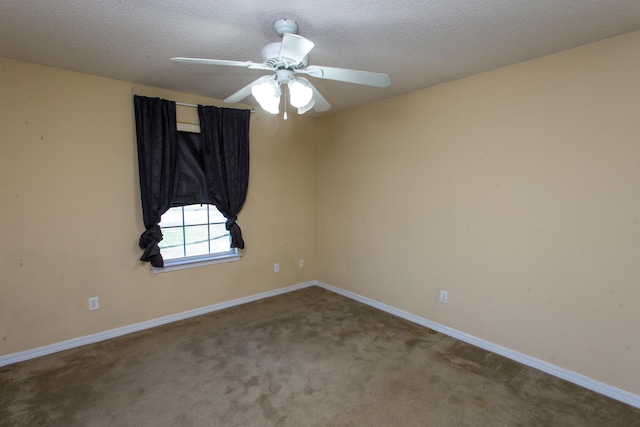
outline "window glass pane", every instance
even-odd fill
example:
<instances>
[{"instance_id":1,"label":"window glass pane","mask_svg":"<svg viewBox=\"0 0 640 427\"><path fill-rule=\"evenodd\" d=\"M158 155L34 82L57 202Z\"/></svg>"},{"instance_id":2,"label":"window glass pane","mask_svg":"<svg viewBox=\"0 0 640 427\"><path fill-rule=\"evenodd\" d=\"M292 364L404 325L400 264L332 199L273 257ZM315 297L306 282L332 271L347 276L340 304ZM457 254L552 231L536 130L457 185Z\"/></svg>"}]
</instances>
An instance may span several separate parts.
<instances>
[{"instance_id":1,"label":"window glass pane","mask_svg":"<svg viewBox=\"0 0 640 427\"><path fill-rule=\"evenodd\" d=\"M226 218L218 211L217 207L211 205L209 211L209 223L224 223L226 222Z\"/></svg>"},{"instance_id":2,"label":"window glass pane","mask_svg":"<svg viewBox=\"0 0 640 427\"><path fill-rule=\"evenodd\" d=\"M186 256L192 256L208 254L209 252L209 248L208 225L204 225L200 226L185 226Z\"/></svg>"},{"instance_id":3,"label":"window glass pane","mask_svg":"<svg viewBox=\"0 0 640 427\"><path fill-rule=\"evenodd\" d=\"M162 215L160 224L161 228L172 226L182 226L183 224L182 207L172 207L166 212Z\"/></svg>"},{"instance_id":4,"label":"window glass pane","mask_svg":"<svg viewBox=\"0 0 640 427\"><path fill-rule=\"evenodd\" d=\"M164 238L159 244L163 258L174 260L186 257L200 256L219 253L229 253L231 240L229 233L225 227L226 218L212 205L188 205L188 206L170 208L163 216L160 224Z\"/></svg>"},{"instance_id":5,"label":"window glass pane","mask_svg":"<svg viewBox=\"0 0 640 427\"><path fill-rule=\"evenodd\" d=\"M212 224L209 227L211 240L210 242L211 246L211 252L222 252L230 250L230 237L229 233L226 229L224 224Z\"/></svg>"},{"instance_id":6,"label":"window glass pane","mask_svg":"<svg viewBox=\"0 0 640 427\"><path fill-rule=\"evenodd\" d=\"M207 212L207 205L189 205L184 207L184 217L185 225L200 225L208 223Z\"/></svg>"},{"instance_id":7,"label":"window glass pane","mask_svg":"<svg viewBox=\"0 0 640 427\"><path fill-rule=\"evenodd\" d=\"M161 248L161 253L163 257L163 259L168 260L172 259L183 258L184 256L184 247L185 246L181 245L177 247L165 248Z\"/></svg>"},{"instance_id":8,"label":"window glass pane","mask_svg":"<svg viewBox=\"0 0 640 427\"><path fill-rule=\"evenodd\" d=\"M177 228L162 228L163 240L159 244L163 258L167 259L171 259L184 257L184 250L183 227Z\"/></svg>"}]
</instances>

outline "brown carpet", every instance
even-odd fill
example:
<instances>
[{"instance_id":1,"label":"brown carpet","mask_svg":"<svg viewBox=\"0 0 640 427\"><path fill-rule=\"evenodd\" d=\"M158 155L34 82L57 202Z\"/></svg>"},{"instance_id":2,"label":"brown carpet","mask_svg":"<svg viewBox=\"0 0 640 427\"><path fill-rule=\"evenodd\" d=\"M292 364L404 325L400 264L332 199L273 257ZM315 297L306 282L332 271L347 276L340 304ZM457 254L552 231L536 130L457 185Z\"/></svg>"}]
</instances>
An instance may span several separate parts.
<instances>
[{"instance_id":1,"label":"brown carpet","mask_svg":"<svg viewBox=\"0 0 640 427\"><path fill-rule=\"evenodd\" d=\"M0 426L41 425L80 426L581 426L640 426L640 410L582 388L317 287L302 290L72 350L0 368Z\"/></svg>"}]
</instances>

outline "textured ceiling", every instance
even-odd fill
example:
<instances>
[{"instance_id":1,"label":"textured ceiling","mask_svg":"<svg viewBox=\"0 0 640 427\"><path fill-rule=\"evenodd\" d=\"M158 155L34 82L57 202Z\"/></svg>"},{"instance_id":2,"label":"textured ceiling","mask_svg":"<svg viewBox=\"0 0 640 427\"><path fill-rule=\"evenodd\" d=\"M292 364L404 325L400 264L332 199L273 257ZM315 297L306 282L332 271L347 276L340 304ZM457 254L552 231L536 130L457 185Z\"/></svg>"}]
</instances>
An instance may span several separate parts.
<instances>
[{"instance_id":1,"label":"textured ceiling","mask_svg":"<svg viewBox=\"0 0 640 427\"><path fill-rule=\"evenodd\" d=\"M271 26L277 18L288 18L299 22L300 34L316 43L310 55L310 64L388 73L392 85L383 89L317 79L310 79L333 107L329 113L401 94L640 29L640 0L389 0L385 1L355 0L298 1L262 0L213 1L207 0L0 0L0 56L22 60L172 90L223 99L266 72L239 68L172 63L169 57L182 56L260 62L262 46L280 40ZM250 96L245 102L254 103Z\"/></svg>"}]
</instances>

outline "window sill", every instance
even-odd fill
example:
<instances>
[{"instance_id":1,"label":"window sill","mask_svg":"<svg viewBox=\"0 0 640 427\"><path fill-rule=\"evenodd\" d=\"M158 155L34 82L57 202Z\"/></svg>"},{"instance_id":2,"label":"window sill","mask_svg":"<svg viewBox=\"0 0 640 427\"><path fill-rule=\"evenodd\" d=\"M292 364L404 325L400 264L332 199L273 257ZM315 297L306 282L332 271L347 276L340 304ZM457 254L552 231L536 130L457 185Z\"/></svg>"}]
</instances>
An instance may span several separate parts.
<instances>
[{"instance_id":1,"label":"window sill","mask_svg":"<svg viewBox=\"0 0 640 427\"><path fill-rule=\"evenodd\" d=\"M208 257L199 257L170 260L165 261L164 267L155 267L151 266L151 270L155 273L161 273L184 269L229 262L238 261L242 255L236 252L232 253L224 254Z\"/></svg>"}]
</instances>

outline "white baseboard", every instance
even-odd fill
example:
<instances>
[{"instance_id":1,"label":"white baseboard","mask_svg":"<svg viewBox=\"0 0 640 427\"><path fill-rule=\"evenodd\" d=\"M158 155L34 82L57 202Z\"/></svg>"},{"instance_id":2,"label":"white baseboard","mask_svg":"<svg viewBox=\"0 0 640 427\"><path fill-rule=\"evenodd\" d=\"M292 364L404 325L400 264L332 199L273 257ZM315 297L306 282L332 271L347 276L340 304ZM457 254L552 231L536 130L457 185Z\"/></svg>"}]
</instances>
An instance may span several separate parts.
<instances>
[{"instance_id":1,"label":"white baseboard","mask_svg":"<svg viewBox=\"0 0 640 427\"><path fill-rule=\"evenodd\" d=\"M0 367L11 364L32 359L50 354L98 342L177 321L221 310L235 306L271 297L316 285L314 280L258 294L220 303L154 319L94 334L76 338L16 353L0 356Z\"/></svg>"},{"instance_id":2,"label":"white baseboard","mask_svg":"<svg viewBox=\"0 0 640 427\"><path fill-rule=\"evenodd\" d=\"M379 302L375 300L336 287L316 280L314 285L344 296L412 322L429 328L444 334L505 357L596 392L640 409L640 396L595 380L552 364L501 346L418 316Z\"/></svg>"},{"instance_id":3,"label":"white baseboard","mask_svg":"<svg viewBox=\"0 0 640 427\"><path fill-rule=\"evenodd\" d=\"M310 281L258 294L166 316L135 324L28 350L11 354L0 356L0 367L11 364L102 341L177 321L213 312L294 291L312 286L317 286L365 304L420 325L430 328L444 334L508 358L601 394L640 409L640 396L606 384L535 358L509 349L393 307L363 296L336 287L319 281Z\"/></svg>"}]
</instances>

